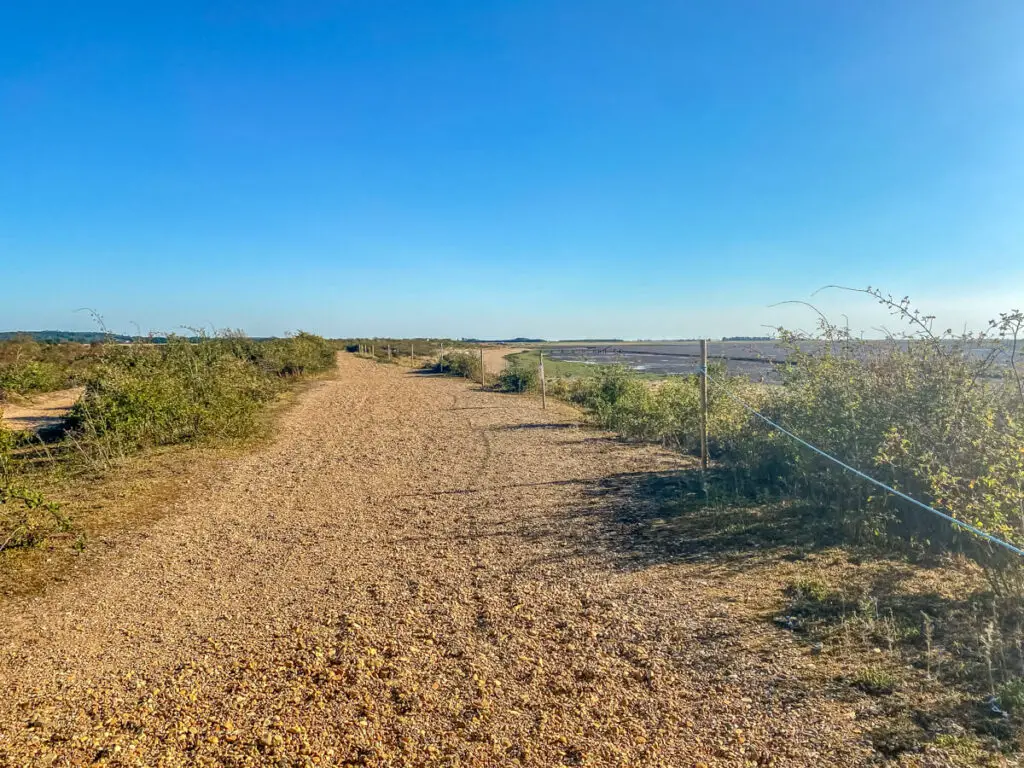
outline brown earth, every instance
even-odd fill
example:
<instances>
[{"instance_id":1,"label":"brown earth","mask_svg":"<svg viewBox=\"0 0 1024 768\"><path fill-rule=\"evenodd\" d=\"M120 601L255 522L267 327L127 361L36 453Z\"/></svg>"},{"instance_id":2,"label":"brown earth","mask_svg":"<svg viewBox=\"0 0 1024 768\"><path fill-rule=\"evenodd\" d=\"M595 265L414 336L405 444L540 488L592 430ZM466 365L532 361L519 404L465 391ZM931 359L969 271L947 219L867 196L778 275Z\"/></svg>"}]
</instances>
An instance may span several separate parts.
<instances>
[{"instance_id":1,"label":"brown earth","mask_svg":"<svg viewBox=\"0 0 1024 768\"><path fill-rule=\"evenodd\" d=\"M59 426L71 408L81 398L84 388L77 387L42 394L18 403L5 403L0 406L0 420L7 428L18 431L30 431L34 432Z\"/></svg>"},{"instance_id":2,"label":"brown earth","mask_svg":"<svg viewBox=\"0 0 1024 768\"><path fill-rule=\"evenodd\" d=\"M501 373L508 364L506 357L526 350L521 347L511 347L503 346L501 347L489 347L484 349L484 365L487 373L496 375Z\"/></svg>"},{"instance_id":3,"label":"brown earth","mask_svg":"<svg viewBox=\"0 0 1024 768\"><path fill-rule=\"evenodd\" d=\"M73 582L0 604L0 765L221 765L529 766L859 765L874 755L858 718L872 706L869 697L845 698L830 691L808 650L768 621L779 602L781 578L756 567L733 567L698 549L686 558L663 559L635 533L638 516L656 517L646 496L632 491L686 466L688 460L656 448L632 446L580 426L576 413L559 403L542 412L534 399L487 392L466 381L425 375L341 354L338 377L314 385L282 421L277 439L260 451L199 468L174 506L151 527L126 537Z\"/></svg>"}]
</instances>

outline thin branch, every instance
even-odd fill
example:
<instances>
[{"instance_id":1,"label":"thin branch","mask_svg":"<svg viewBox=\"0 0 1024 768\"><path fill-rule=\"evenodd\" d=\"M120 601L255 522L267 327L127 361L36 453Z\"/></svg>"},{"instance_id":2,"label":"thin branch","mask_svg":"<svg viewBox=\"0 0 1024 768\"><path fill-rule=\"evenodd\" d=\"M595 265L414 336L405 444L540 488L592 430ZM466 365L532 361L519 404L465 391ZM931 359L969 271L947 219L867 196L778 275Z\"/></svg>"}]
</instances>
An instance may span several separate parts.
<instances>
[{"instance_id":1,"label":"thin branch","mask_svg":"<svg viewBox=\"0 0 1024 768\"><path fill-rule=\"evenodd\" d=\"M808 302L800 300L786 300L769 305L769 308L772 308L788 304L798 304L809 308L814 311L825 325L828 328L835 327L824 313L814 305Z\"/></svg>"},{"instance_id":2,"label":"thin branch","mask_svg":"<svg viewBox=\"0 0 1024 768\"><path fill-rule=\"evenodd\" d=\"M938 338L931 328L930 321L934 320L934 316L924 316L909 309L909 298L897 302L892 296L886 296L879 291L870 287L866 288L857 288L835 284L829 284L817 289L812 295L816 295L820 292L829 289L836 289L851 292L865 294L874 298L881 304L889 308L891 313L902 318L907 322L918 327L928 338L933 340Z\"/></svg>"}]
</instances>

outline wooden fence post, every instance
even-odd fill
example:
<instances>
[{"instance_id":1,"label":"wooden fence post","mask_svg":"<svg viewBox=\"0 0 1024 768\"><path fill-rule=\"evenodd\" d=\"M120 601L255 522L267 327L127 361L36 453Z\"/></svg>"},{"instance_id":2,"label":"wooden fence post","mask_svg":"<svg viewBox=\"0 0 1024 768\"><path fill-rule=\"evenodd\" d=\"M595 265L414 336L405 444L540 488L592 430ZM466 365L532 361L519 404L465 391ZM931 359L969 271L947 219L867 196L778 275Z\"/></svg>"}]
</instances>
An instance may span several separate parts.
<instances>
[{"instance_id":1,"label":"wooden fence post","mask_svg":"<svg viewBox=\"0 0 1024 768\"><path fill-rule=\"evenodd\" d=\"M706 471L709 465L708 452L708 355L708 340L700 340L700 347L702 366L700 382L701 426L701 471Z\"/></svg>"},{"instance_id":2,"label":"wooden fence post","mask_svg":"<svg viewBox=\"0 0 1024 768\"><path fill-rule=\"evenodd\" d=\"M391 346L389 343L387 347L388 361L391 362L392 360L392 351Z\"/></svg>"},{"instance_id":3,"label":"wooden fence post","mask_svg":"<svg viewBox=\"0 0 1024 768\"><path fill-rule=\"evenodd\" d=\"M444 348L443 341L440 345L439 362L440 372L443 373L444 369Z\"/></svg>"},{"instance_id":4,"label":"wooden fence post","mask_svg":"<svg viewBox=\"0 0 1024 768\"><path fill-rule=\"evenodd\" d=\"M541 388L542 402L542 409L546 409L546 384L543 360L543 350L539 350L539 372Z\"/></svg>"},{"instance_id":5,"label":"wooden fence post","mask_svg":"<svg viewBox=\"0 0 1024 768\"><path fill-rule=\"evenodd\" d=\"M484 349L482 345L480 348L480 380L481 386L485 386L486 382L486 377L484 363Z\"/></svg>"},{"instance_id":6,"label":"wooden fence post","mask_svg":"<svg viewBox=\"0 0 1024 768\"><path fill-rule=\"evenodd\" d=\"M410 356L414 361L415 357L415 345L413 340L410 345Z\"/></svg>"}]
</instances>

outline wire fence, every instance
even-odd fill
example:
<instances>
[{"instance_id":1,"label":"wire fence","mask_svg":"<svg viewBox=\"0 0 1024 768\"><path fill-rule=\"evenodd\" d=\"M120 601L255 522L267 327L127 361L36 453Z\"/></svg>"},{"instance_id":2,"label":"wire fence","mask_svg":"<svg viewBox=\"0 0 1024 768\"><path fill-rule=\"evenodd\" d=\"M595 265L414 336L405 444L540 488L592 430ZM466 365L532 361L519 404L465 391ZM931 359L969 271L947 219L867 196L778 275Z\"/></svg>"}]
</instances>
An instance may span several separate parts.
<instances>
[{"instance_id":1,"label":"wire fence","mask_svg":"<svg viewBox=\"0 0 1024 768\"><path fill-rule=\"evenodd\" d=\"M768 425L801 445L845 470L883 490L949 522L956 527L970 532L1017 555L1024 557L1024 550L975 526L960 520L912 497L887 484L876 479L823 450L783 427L757 410L737 396L722 382L712 375L706 367L702 367L700 373L709 381L720 387L720 391L752 415Z\"/></svg>"},{"instance_id":2,"label":"wire fence","mask_svg":"<svg viewBox=\"0 0 1024 768\"><path fill-rule=\"evenodd\" d=\"M900 499L988 542L1020 557L1024 557L1024 549L922 501L870 475L822 449L773 420L735 394L727 384L712 373L707 366L707 342L702 342L702 351L697 353L670 353L639 351L630 351L633 354L696 358L701 362L696 371L705 381L712 383L727 397L752 416L803 447L839 467L843 470ZM702 467L707 468L707 397L705 389L702 407L703 413L701 441ZM542 397L542 403L546 403L546 383L542 349L538 363L538 376ZM755 360L776 364L793 362L766 358L734 358L729 360ZM480 377L484 376L484 362L481 348L480 355ZM617 352L622 350L612 347L603 347L600 352ZM444 350L442 345L441 350L442 371Z\"/></svg>"},{"instance_id":3,"label":"wire fence","mask_svg":"<svg viewBox=\"0 0 1024 768\"><path fill-rule=\"evenodd\" d=\"M744 376L729 376L713 361L709 370L706 345L699 355L676 355L696 359L695 371L676 386L658 386L609 368L603 385L573 387L555 379L557 395L595 411L601 424L628 437L651 441L672 433L676 449L697 452L693 443L700 415L702 467L709 454L707 433L721 437L722 457L751 462L748 479L737 466L736 494L763 479L762 469L844 487L842 472L859 479L844 490L872 499L859 480L901 501L902 513L884 520L907 525L903 531L938 552L956 540L951 530L965 532L963 545L978 539L980 546L960 550L984 568L989 581L981 582L971 570L941 572L945 589L934 590L930 571L915 583L916 576L882 558L864 567L864 552L852 553L848 563L814 561L796 571L779 570L787 581L780 613L771 619L778 626L801 634L818 656L842 655L851 685L872 695L886 695L900 686L933 698L943 707L960 706L967 728L976 716L988 728L993 718L1016 723L1024 709L1024 619L1020 609L1020 585L1002 593L996 584L1009 584L1019 573L1024 549L940 508L968 509L944 504L945 495L927 496L929 486L904 485L909 474L886 476L882 464L874 471L890 481L886 483L854 465L870 465L874 452L856 451L857 441L835 440L788 408L785 397L776 400ZM702 514L665 527L671 554L680 551L676 535L695 537L689 546L703 552L709 540L767 552L775 542L802 561L811 547L834 542L849 529L860 534L862 522L882 519L844 510L851 499L844 493L826 536L816 526L825 508L816 505L762 507L746 521L742 499L718 516L708 493L714 476L695 471L690 488ZM842 473L803 465L803 450L840 469ZM539 387L544 388L544 367L540 356L521 365L536 368ZM861 424L838 422L836 433L844 437ZM900 488L921 488L930 505ZM659 432L649 425L661 419L675 432ZM654 541L662 534L643 528L642 541ZM729 440L751 440L732 454ZM835 404L829 400L825 420L836 414ZM754 541L765 526L777 529ZM673 407L681 409L672 418L663 418ZM931 538L936 529L944 529L943 538Z\"/></svg>"}]
</instances>

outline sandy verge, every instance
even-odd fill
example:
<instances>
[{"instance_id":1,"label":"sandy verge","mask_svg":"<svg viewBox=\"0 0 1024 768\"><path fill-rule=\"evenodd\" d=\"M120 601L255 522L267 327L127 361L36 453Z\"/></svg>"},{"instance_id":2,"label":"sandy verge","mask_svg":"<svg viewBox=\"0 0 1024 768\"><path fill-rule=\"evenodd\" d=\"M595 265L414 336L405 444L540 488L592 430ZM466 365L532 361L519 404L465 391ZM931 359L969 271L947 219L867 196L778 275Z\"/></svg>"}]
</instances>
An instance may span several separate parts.
<instances>
[{"instance_id":1,"label":"sandy verge","mask_svg":"<svg viewBox=\"0 0 1024 768\"><path fill-rule=\"evenodd\" d=\"M508 363L506 357L526 350L525 348L519 347L499 346L501 347L488 347L484 348L484 363L487 373L496 375L499 374L504 370Z\"/></svg>"},{"instance_id":2,"label":"sandy verge","mask_svg":"<svg viewBox=\"0 0 1024 768\"><path fill-rule=\"evenodd\" d=\"M20 403L8 403L0 404L0 418L5 426L10 429L36 432L41 430L59 426L71 408L80 398L84 391L83 386L41 394Z\"/></svg>"}]
</instances>

